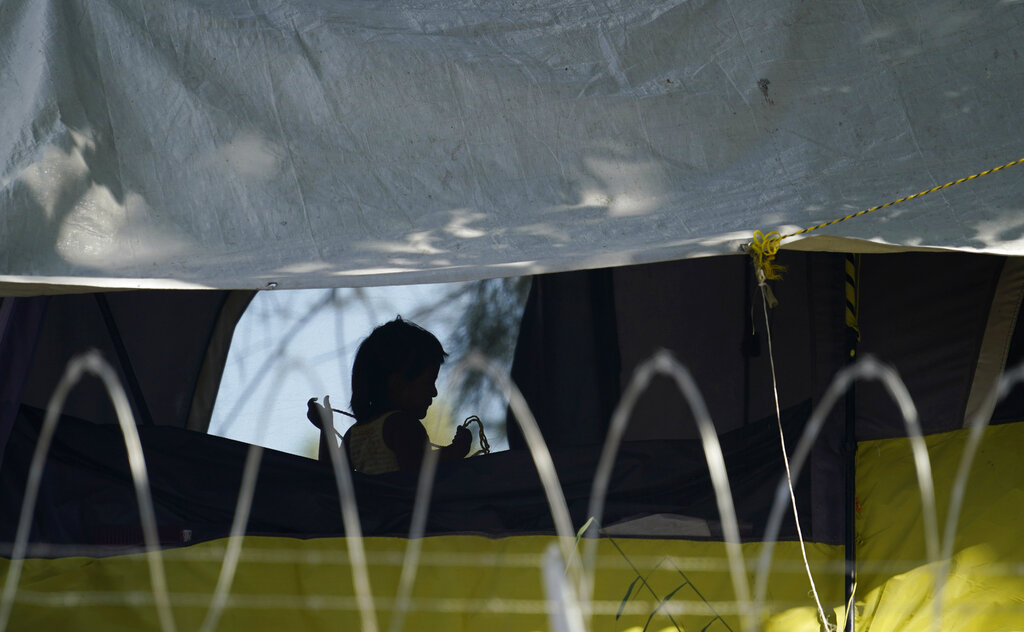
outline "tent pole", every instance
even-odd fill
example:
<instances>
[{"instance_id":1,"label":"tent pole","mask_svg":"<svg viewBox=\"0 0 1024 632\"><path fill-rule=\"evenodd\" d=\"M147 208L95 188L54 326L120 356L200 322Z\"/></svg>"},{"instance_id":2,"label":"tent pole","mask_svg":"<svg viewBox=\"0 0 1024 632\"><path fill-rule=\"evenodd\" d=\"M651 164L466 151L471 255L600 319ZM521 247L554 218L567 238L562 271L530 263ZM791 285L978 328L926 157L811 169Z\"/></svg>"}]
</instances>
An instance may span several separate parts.
<instances>
[{"instance_id":1,"label":"tent pole","mask_svg":"<svg viewBox=\"0 0 1024 632\"><path fill-rule=\"evenodd\" d=\"M845 395L844 435L843 452L845 459L845 482L844 505L845 510L844 541L845 549L844 604L848 605L844 628L845 632L853 632L855 628L855 605L852 601L856 582L856 510L857 504L855 478L856 474L856 454L857 448L856 431L855 387L852 383ZM847 327L847 361L850 365L855 361L860 337L859 324L859 284L860 256L848 252L845 262L845 320Z\"/></svg>"},{"instance_id":2,"label":"tent pole","mask_svg":"<svg viewBox=\"0 0 1024 632\"><path fill-rule=\"evenodd\" d=\"M135 402L141 425L150 426L155 424L147 404L128 352L121 335L108 301L103 293L95 293L94 296L102 315L131 394Z\"/></svg>"},{"instance_id":3,"label":"tent pole","mask_svg":"<svg viewBox=\"0 0 1024 632\"><path fill-rule=\"evenodd\" d=\"M854 605L851 601L856 580L856 542L855 519L856 512L855 465L856 447L855 424L854 388L852 384L845 396L845 439L844 443L845 465L845 534L845 582L844 603L850 606L846 614L846 622L844 630L848 632L854 632Z\"/></svg>"}]
</instances>

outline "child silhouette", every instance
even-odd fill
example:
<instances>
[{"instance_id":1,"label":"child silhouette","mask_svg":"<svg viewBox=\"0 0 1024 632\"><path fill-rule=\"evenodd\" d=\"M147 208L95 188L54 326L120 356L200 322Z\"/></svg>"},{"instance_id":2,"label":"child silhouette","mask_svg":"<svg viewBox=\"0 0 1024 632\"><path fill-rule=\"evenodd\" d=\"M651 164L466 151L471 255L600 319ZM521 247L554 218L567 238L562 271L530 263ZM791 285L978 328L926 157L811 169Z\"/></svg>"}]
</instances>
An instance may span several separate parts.
<instances>
[{"instance_id":1,"label":"child silhouette","mask_svg":"<svg viewBox=\"0 0 1024 632\"><path fill-rule=\"evenodd\" d=\"M379 326L360 344L353 364L351 408L356 422L344 435L343 442L351 469L368 474L377 474L419 467L430 442L421 422L437 393L435 385L439 370L447 355L437 338L427 330L399 318ZM440 449L440 461L459 460L467 455L472 441L472 435L465 427L459 427L451 444ZM308 403L307 418L321 430L320 459L327 458L325 441L334 439L322 430L320 406L313 397Z\"/></svg>"}]
</instances>

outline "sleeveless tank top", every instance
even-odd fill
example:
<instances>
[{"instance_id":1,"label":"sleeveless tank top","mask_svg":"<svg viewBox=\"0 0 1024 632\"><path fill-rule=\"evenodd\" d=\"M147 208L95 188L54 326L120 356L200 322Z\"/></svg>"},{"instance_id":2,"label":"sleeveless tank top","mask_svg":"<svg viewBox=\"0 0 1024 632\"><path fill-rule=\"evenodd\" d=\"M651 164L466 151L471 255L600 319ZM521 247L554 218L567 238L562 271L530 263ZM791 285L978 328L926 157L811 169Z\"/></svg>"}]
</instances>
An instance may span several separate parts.
<instances>
[{"instance_id":1,"label":"sleeveless tank top","mask_svg":"<svg viewBox=\"0 0 1024 632\"><path fill-rule=\"evenodd\" d=\"M356 425L352 426L348 433L348 449L352 468L359 472L373 475L396 471L399 467L396 454L384 442L383 433L384 421L395 411L390 411L379 416L368 424Z\"/></svg>"}]
</instances>

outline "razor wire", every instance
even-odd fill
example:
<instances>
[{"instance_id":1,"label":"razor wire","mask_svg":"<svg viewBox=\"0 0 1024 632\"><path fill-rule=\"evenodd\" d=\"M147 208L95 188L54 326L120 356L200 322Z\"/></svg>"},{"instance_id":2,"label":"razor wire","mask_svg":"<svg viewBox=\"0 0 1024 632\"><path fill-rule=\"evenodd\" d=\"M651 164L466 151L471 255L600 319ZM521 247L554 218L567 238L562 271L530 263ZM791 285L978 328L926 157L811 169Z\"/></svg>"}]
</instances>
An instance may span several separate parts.
<instances>
[{"instance_id":1,"label":"razor wire","mask_svg":"<svg viewBox=\"0 0 1024 632\"><path fill-rule=\"evenodd\" d=\"M410 543L404 555L371 553L360 556L351 554L362 538L357 529L346 530L351 541L345 553L327 550L304 551L242 550L246 519L255 490L260 448L249 450L231 534L223 551L222 571L213 595L168 591L163 568L164 554L157 542L153 505L141 450L127 403L116 376L96 353L73 359L51 402L32 464L16 537L0 603L0 631L6 630L14 602L65 607L93 604L118 604L156 607L162 630L176 630L170 605L208 607L202 630L215 630L220 616L228 608L305 608L362 612L363 630L375 630L374 610L441 612L551 613L552 602L579 614L560 619L573 630L586 628L587 614L639 613L650 607L649 601L628 603L591 599L584 579L597 568L621 568L623 562L611 556L591 556L585 560L584 572L568 584L547 572L549 600L443 598L424 600L410 596L417 566L481 563L480 554L422 553L412 542L421 542L433 476L434 460L426 459L417 492ZM146 540L145 559L150 566L151 591L70 591L56 595L17 587L25 557L32 552L90 551L89 547L28 544L28 526L48 445L66 393L84 371L100 375L115 404L127 446ZM943 595L967 479L988 419L980 414L968 421L970 431L950 493L949 513L940 539L937 524L927 451L905 387L895 371L868 357L838 372L819 405L814 409L792 457L793 480L797 479L830 409L846 389L858 380L880 379L901 407L907 426L926 515L926 565L936 570L932 602L939 616L943 611ZM354 578L366 572L367 564L401 564L403 579L396 598L373 596L367 580L352 598L323 595L232 595L231 580L240 559L295 563L350 565ZM722 602L673 600L656 606L666 614L706 613L710 603L717 613L751 618L751 629L757 629L766 613L802 604L764 599L769 567L778 572L802 572L804 565L771 560L787 494L784 480L779 482L757 566L751 603L741 598ZM537 568L553 565L552 558L568 565L573 558L568 546L572 539L563 497L542 438L535 442L526 441L543 480L557 529L561 555L494 556L493 560ZM518 389L482 357L469 355L465 364L499 381L527 435L533 437L537 426ZM718 558L671 558L693 567L731 573L736 580L736 559ZM1005 373L988 398L1000 402L1024 376L1024 366ZM344 455L338 449L331 455L341 498L352 497L351 489L344 489ZM676 371L673 361L664 352L651 360L646 370ZM871 569L912 570L918 561L906 560L896 563L872 563ZM1024 564L993 565L992 572L1024 577ZM217 560L220 550L175 552L186 558ZM590 507L599 515L603 500L596 479ZM610 431L603 451L614 456L615 440ZM402 627L400 618L391 629L396 632ZM831 568L826 560L820 568Z\"/></svg>"}]
</instances>

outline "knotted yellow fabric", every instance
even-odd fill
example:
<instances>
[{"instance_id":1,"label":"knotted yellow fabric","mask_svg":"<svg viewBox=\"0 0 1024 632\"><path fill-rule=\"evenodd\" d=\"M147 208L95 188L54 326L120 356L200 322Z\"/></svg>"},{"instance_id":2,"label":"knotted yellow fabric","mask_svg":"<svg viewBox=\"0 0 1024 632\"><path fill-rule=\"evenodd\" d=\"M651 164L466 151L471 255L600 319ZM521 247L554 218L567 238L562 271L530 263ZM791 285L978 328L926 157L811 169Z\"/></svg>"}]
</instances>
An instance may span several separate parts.
<instances>
[{"instance_id":1,"label":"knotted yellow fabric","mask_svg":"<svg viewBox=\"0 0 1024 632\"><path fill-rule=\"evenodd\" d=\"M762 272L764 279L774 280L781 279L781 273L785 271L785 267L774 262L775 257L779 249L782 237L779 232L772 232L765 234L758 230L754 232L754 237L747 249L754 261L755 273ZM758 275L760 281L762 275Z\"/></svg>"}]
</instances>

